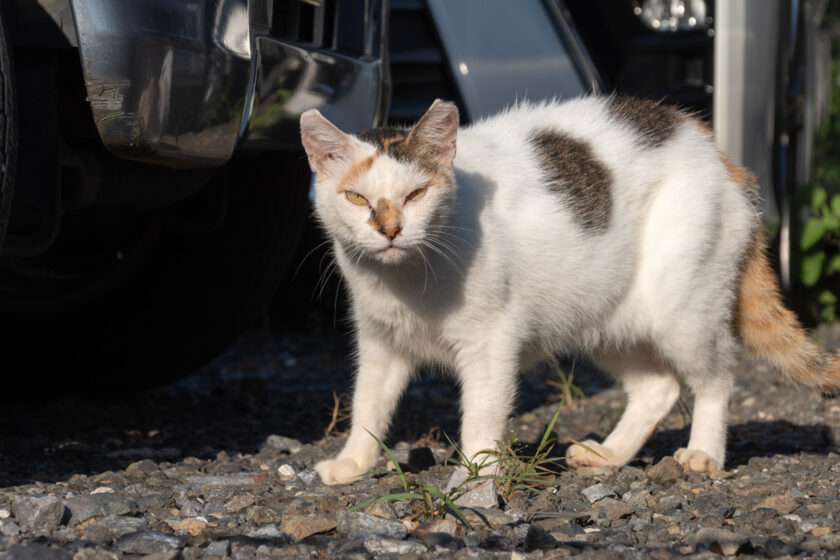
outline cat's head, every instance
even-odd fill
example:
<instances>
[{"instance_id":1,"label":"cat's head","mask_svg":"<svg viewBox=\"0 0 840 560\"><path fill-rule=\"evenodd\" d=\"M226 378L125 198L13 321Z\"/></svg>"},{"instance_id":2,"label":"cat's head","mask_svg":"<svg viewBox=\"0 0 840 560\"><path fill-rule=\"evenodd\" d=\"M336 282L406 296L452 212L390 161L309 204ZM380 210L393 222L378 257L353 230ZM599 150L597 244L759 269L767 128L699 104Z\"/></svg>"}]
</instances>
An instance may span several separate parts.
<instances>
[{"instance_id":1,"label":"cat's head","mask_svg":"<svg viewBox=\"0 0 840 560\"><path fill-rule=\"evenodd\" d=\"M303 113L300 120L302 140L312 170L315 174L315 205L318 216L330 234L340 242L352 256L362 255L384 263L394 263L419 253L427 239L440 226L450 211L454 194L453 161L455 154L458 123L458 111L454 104L437 100L411 129L374 129L354 135L345 134L314 109Z\"/></svg>"}]
</instances>

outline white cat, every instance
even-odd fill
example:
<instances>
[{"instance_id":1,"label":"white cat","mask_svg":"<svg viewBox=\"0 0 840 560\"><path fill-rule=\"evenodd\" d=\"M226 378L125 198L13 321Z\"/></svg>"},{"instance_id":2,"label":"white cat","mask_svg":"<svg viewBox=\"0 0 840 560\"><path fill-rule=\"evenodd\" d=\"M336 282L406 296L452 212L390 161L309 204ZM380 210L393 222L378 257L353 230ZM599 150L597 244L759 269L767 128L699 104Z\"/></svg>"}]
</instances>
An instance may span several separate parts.
<instances>
[{"instance_id":1,"label":"white cat","mask_svg":"<svg viewBox=\"0 0 840 560\"><path fill-rule=\"evenodd\" d=\"M693 422L687 447L674 455L687 470L710 471L724 465L727 410L735 348L733 325L749 349L797 382L836 387L840 381L840 359L811 344L791 312L784 308L765 250L751 175L717 149L705 125L668 106L632 98L588 97L561 103L522 104L459 131L457 107L438 99L411 130L379 129L345 135L314 109L301 116L302 139L314 172L316 213L333 242L335 255L350 292L359 350L351 433L340 455L315 466L325 484L352 482L373 467L380 449L371 434L383 439L395 406L413 371L422 363L438 363L454 372L462 392L462 449L468 457L493 448L502 437L517 387L517 374L558 353L583 353L622 383L629 400L621 420L602 444L590 441L570 447L566 457L571 465L621 467L631 460L678 398L681 378L695 394Z\"/></svg>"}]
</instances>

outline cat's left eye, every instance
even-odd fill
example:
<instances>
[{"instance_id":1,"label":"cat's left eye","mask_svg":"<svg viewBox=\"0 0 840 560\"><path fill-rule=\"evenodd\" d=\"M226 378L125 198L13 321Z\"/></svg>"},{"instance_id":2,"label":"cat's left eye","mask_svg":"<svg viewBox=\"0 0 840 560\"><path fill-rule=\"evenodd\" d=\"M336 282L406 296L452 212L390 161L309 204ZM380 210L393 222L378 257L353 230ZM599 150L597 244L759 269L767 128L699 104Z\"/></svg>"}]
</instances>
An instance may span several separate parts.
<instances>
[{"instance_id":1,"label":"cat's left eye","mask_svg":"<svg viewBox=\"0 0 840 560\"><path fill-rule=\"evenodd\" d=\"M421 199L426 193L428 187L424 187L415 190L410 193L406 198L406 202L411 201L416 201Z\"/></svg>"},{"instance_id":2,"label":"cat's left eye","mask_svg":"<svg viewBox=\"0 0 840 560\"><path fill-rule=\"evenodd\" d=\"M357 193L347 190L349 191L345 191L345 195L348 200L352 203L360 206L369 204L366 198L362 196Z\"/></svg>"}]
</instances>

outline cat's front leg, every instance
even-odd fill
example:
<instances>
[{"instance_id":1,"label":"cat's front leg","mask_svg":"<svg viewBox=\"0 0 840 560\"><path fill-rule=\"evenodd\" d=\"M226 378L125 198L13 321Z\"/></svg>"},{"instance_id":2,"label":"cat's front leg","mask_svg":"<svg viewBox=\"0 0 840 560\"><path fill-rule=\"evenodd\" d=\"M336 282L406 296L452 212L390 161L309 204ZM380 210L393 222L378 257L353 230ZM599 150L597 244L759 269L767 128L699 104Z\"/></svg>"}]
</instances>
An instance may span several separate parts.
<instances>
[{"instance_id":1,"label":"cat's front leg","mask_svg":"<svg viewBox=\"0 0 840 560\"><path fill-rule=\"evenodd\" d=\"M471 463L484 466L481 470L481 474L492 474L496 472L497 463L495 453L499 449L498 444L503 438L508 418L511 412L517 384L517 367L515 359L511 357L515 352L504 352L498 347L492 350L476 352L473 359L463 364L459 373L461 384L462 418L461 441L463 454Z\"/></svg>"},{"instance_id":2,"label":"cat's front leg","mask_svg":"<svg viewBox=\"0 0 840 560\"><path fill-rule=\"evenodd\" d=\"M342 451L333 459L322 461L314 466L325 484L339 484L352 482L358 479L373 467L379 455L380 448L373 435L383 441L390 420L400 396L406 385L412 369L412 363L376 336L359 331L359 361L352 406L352 416L350 436Z\"/></svg>"}]
</instances>

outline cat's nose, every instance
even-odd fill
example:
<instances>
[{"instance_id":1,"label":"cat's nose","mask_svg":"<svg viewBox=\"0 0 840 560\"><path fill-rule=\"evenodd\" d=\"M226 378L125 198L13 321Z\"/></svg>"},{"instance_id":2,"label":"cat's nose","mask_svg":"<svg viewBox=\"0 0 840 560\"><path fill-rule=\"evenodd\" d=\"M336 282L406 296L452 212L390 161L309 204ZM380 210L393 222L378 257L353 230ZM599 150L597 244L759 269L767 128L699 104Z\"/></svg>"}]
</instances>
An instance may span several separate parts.
<instances>
[{"instance_id":1,"label":"cat's nose","mask_svg":"<svg viewBox=\"0 0 840 560\"><path fill-rule=\"evenodd\" d=\"M391 242L401 231L400 223L396 223L388 226L380 226L379 231L384 236Z\"/></svg>"}]
</instances>

